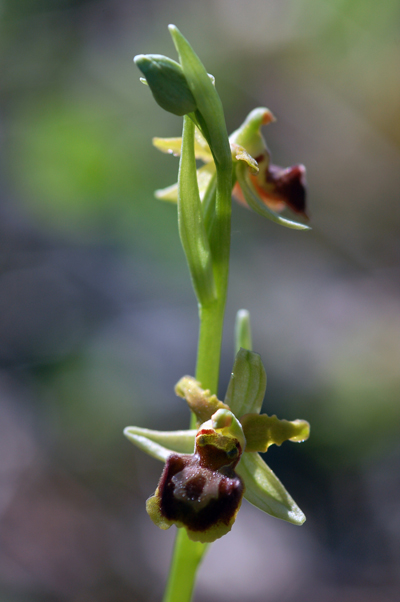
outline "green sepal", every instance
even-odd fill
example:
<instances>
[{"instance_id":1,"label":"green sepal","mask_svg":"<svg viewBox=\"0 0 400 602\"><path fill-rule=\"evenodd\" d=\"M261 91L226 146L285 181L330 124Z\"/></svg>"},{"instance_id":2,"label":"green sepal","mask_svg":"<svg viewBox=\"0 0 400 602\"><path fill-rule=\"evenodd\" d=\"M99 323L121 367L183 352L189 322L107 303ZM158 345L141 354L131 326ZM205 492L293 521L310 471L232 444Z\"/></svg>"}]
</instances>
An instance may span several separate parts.
<instances>
[{"instance_id":1,"label":"green sepal","mask_svg":"<svg viewBox=\"0 0 400 602\"><path fill-rule=\"evenodd\" d=\"M201 424L211 419L212 415L219 409L230 410L230 408L217 398L216 394L211 394L209 390L202 389L200 383L190 376L186 376L181 378L175 387L175 392L179 397L184 398L187 402L189 407L196 416L198 423Z\"/></svg>"},{"instance_id":2,"label":"green sepal","mask_svg":"<svg viewBox=\"0 0 400 602\"><path fill-rule=\"evenodd\" d=\"M251 351L252 349L252 336L251 331L250 316L249 311L245 309L242 309L237 312L236 316L235 325L235 353L236 355L241 348Z\"/></svg>"},{"instance_id":3,"label":"green sepal","mask_svg":"<svg viewBox=\"0 0 400 602\"><path fill-rule=\"evenodd\" d=\"M236 468L237 475L241 476L246 485L244 497L252 504L261 510L273 516L297 525L303 524L306 519L305 515L300 509L273 472L257 453L246 453L242 455L240 462Z\"/></svg>"},{"instance_id":4,"label":"green sepal","mask_svg":"<svg viewBox=\"0 0 400 602\"><path fill-rule=\"evenodd\" d=\"M269 219L278 224L292 229L301 230L311 230L309 226L283 218L270 209L262 202L248 177L248 169L246 165L243 161L239 161L236 166L236 176L241 189L247 203L251 209L260 215Z\"/></svg>"},{"instance_id":5,"label":"green sepal","mask_svg":"<svg viewBox=\"0 0 400 602\"><path fill-rule=\"evenodd\" d=\"M238 352L236 356L230 380L225 398L225 402L234 414L239 418L244 414L260 412L264 397L266 388L266 374L261 359L260 355L251 351L241 348Z\"/></svg>"},{"instance_id":6,"label":"green sepal","mask_svg":"<svg viewBox=\"0 0 400 602\"><path fill-rule=\"evenodd\" d=\"M171 453L179 453L190 454L194 452L195 437L197 430L160 431L131 426L124 429L124 435L135 445L153 457L164 462Z\"/></svg>"},{"instance_id":7,"label":"green sepal","mask_svg":"<svg viewBox=\"0 0 400 602\"><path fill-rule=\"evenodd\" d=\"M196 110L196 101L189 87L181 67L177 62L162 55L152 54L154 55L138 55L134 58L134 62L144 75L154 97L156 101L163 109L176 115L181 116Z\"/></svg>"},{"instance_id":8,"label":"green sepal","mask_svg":"<svg viewBox=\"0 0 400 602\"><path fill-rule=\"evenodd\" d=\"M246 439L247 445L246 450L250 452L266 452L269 446L273 444L280 446L284 441L301 442L309 438L310 426L308 422L304 420L298 420L290 421L278 419L276 415L270 416L263 414L250 413L241 417L240 421L242 425Z\"/></svg>"}]
</instances>

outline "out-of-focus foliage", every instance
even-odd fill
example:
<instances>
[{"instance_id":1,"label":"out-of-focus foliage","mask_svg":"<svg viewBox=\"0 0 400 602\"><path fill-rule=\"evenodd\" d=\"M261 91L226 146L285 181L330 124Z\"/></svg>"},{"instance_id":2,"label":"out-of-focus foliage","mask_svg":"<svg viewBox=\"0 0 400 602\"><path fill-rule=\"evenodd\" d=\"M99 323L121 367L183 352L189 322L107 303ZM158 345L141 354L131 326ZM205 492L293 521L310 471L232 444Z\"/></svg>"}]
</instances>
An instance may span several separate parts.
<instances>
[{"instance_id":1,"label":"out-of-focus foliage","mask_svg":"<svg viewBox=\"0 0 400 602\"><path fill-rule=\"evenodd\" d=\"M160 468L123 441L122 430L127 423L162 429L187 428L185 405L173 395L173 384L194 369L197 328L196 308L177 232L175 206L155 200L152 192L176 181L177 161L152 149L151 137L181 135L181 119L161 111L140 81L131 60L135 54L155 52L175 58L166 25L175 22L212 72L225 107L229 132L235 129L254 106L269 106L278 120L263 131L277 164L303 163L307 166L312 233L297 233L274 226L236 204L233 211L232 266L220 391L226 388L232 363L234 317L239 306L250 310L254 327L253 345L267 367L268 387L263 411L292 419L300 414L313 425L308 444L268 450L268 461L309 517L300 532L281 523L259 519L244 507L231 533L212 548L201 573L198 600L225 600L219 574L228 569L234 597L255 602L330 600L374 602L398 600L400 592L400 479L400 339L399 240L400 138L399 1L388 0L379 6L371 0L207 0L203 2L116 0L3 0L0 4L0 266L0 595L5 601L145 601L160 597L172 540L145 520L144 500L155 488Z\"/></svg>"}]
</instances>

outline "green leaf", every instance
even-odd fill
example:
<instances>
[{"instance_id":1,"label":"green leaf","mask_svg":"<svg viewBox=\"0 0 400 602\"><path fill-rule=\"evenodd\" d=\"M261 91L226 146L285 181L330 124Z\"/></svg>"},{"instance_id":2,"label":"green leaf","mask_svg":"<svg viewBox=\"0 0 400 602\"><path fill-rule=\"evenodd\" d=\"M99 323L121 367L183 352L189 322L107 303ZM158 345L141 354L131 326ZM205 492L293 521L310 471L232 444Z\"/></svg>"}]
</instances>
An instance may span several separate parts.
<instances>
[{"instance_id":1,"label":"green leaf","mask_svg":"<svg viewBox=\"0 0 400 602\"><path fill-rule=\"evenodd\" d=\"M124 428L124 435L135 445L153 457L157 459L165 462L167 457L173 452L193 454L196 430L164 431L158 431L132 426Z\"/></svg>"},{"instance_id":2,"label":"green leaf","mask_svg":"<svg viewBox=\"0 0 400 602\"><path fill-rule=\"evenodd\" d=\"M307 225L292 221L281 217L266 206L261 200L247 176L248 168L244 162L241 161L237 163L236 171L237 179L246 201L251 209L252 209L261 216L265 217L278 224L292 229L301 230L310 230L311 228Z\"/></svg>"},{"instance_id":3,"label":"green leaf","mask_svg":"<svg viewBox=\"0 0 400 602\"><path fill-rule=\"evenodd\" d=\"M177 62L162 55L138 55L134 58L134 62L144 75L149 86L156 101L163 109L176 115L181 116L196 110L196 102L186 80L181 66Z\"/></svg>"},{"instance_id":4,"label":"green leaf","mask_svg":"<svg viewBox=\"0 0 400 602\"><path fill-rule=\"evenodd\" d=\"M236 356L231 376L226 395L225 402L238 418L247 413L259 413L261 409L266 389L266 374L261 359L260 355L251 351L241 348Z\"/></svg>"},{"instance_id":5,"label":"green leaf","mask_svg":"<svg viewBox=\"0 0 400 602\"><path fill-rule=\"evenodd\" d=\"M243 478L246 488L244 497L252 504L261 510L273 516L284 520L296 525L302 525L306 519L305 515L300 509L273 472L257 453L246 452L242 456L240 461L235 471Z\"/></svg>"}]
</instances>

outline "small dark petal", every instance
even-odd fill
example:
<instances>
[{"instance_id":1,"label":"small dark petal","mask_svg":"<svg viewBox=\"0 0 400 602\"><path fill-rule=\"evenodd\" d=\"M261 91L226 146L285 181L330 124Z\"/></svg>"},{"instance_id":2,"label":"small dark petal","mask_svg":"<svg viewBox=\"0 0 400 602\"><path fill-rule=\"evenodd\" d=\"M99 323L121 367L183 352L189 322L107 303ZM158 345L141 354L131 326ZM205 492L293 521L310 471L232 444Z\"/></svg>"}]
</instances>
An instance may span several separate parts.
<instances>
[{"instance_id":1,"label":"small dark petal","mask_svg":"<svg viewBox=\"0 0 400 602\"><path fill-rule=\"evenodd\" d=\"M272 184L273 188L273 194L286 202L290 209L307 217L306 208L306 185L305 168L302 164L287 168L282 168L271 164L267 173L266 180L268 184Z\"/></svg>"}]
</instances>

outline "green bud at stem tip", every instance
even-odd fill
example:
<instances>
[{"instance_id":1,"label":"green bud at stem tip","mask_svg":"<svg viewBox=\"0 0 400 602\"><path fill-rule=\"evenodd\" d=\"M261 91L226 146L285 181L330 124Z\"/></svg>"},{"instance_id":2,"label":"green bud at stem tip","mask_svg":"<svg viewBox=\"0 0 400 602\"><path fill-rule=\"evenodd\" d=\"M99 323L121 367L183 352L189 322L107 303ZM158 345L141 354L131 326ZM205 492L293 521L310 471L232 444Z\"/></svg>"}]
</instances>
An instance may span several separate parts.
<instances>
[{"instance_id":1,"label":"green bud at stem tip","mask_svg":"<svg viewBox=\"0 0 400 602\"><path fill-rule=\"evenodd\" d=\"M155 100L163 109L176 115L181 116L195 111L197 107L196 102L183 73L181 66L177 62L162 55L138 55L134 57L134 62L143 74L151 90Z\"/></svg>"}]
</instances>

